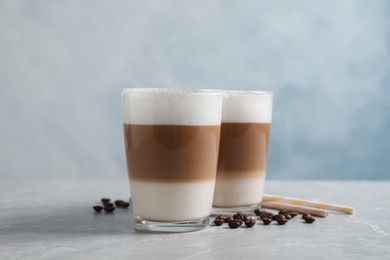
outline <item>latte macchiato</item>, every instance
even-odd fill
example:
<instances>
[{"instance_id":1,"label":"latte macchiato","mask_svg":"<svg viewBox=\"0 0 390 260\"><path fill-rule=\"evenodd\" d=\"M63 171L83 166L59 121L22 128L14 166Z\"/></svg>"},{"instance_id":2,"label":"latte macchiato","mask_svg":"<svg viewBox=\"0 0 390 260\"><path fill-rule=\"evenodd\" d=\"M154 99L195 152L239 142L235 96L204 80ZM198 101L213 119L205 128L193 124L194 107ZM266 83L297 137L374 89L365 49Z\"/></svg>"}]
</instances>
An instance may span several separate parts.
<instances>
[{"instance_id":1,"label":"latte macchiato","mask_svg":"<svg viewBox=\"0 0 390 260\"><path fill-rule=\"evenodd\" d=\"M223 212L223 208L235 208L256 207L261 201L265 181L268 149L269 140L272 117L272 92L226 91L224 92L220 146L216 184L213 205L218 210Z\"/></svg>"},{"instance_id":2,"label":"latte macchiato","mask_svg":"<svg viewBox=\"0 0 390 260\"><path fill-rule=\"evenodd\" d=\"M124 130L126 154L133 212L137 228L142 230L165 231L189 231L204 228L208 223L208 217L211 211L215 182L219 147L222 101L222 93L215 91L159 89L126 89L123 94L124 114Z\"/></svg>"}]
</instances>

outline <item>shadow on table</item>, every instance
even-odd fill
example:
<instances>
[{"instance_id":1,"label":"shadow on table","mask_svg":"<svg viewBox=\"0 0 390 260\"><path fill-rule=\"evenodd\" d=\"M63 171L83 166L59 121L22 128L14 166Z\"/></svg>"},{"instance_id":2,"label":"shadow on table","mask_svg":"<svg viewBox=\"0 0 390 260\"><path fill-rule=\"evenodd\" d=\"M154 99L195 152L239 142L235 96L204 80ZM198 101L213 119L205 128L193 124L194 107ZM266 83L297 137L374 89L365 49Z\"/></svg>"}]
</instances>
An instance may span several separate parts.
<instances>
[{"instance_id":1,"label":"shadow on table","mask_svg":"<svg viewBox=\"0 0 390 260\"><path fill-rule=\"evenodd\" d=\"M126 234L135 233L131 215L131 209L123 209L117 208L114 213L96 213L91 209L77 205L66 207L58 208L51 210L39 211L39 208L32 211L27 211L17 215L9 219L2 219L2 223L0 223L0 234L4 236L8 234L16 235L32 233L37 234L55 234L56 236L67 235L87 235L100 234L109 235Z\"/></svg>"}]
</instances>

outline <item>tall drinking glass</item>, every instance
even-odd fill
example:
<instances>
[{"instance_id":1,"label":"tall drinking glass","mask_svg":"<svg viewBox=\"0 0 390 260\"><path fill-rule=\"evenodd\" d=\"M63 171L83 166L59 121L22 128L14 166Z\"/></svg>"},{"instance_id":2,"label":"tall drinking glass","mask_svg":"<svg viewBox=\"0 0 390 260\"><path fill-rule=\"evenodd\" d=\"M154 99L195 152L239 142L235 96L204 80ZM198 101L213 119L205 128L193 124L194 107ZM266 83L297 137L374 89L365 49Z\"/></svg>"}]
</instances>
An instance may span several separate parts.
<instances>
[{"instance_id":1,"label":"tall drinking glass","mask_svg":"<svg viewBox=\"0 0 390 260\"><path fill-rule=\"evenodd\" d=\"M176 232L182 232L198 230L208 226L214 192L219 145L222 107L222 93L218 91L205 90L163 89L140 89L124 89L123 94L124 132L127 163L130 186L133 215L137 229L147 231Z\"/></svg>"},{"instance_id":2,"label":"tall drinking glass","mask_svg":"<svg viewBox=\"0 0 390 260\"><path fill-rule=\"evenodd\" d=\"M256 91L224 91L221 133L220 147L218 163L217 177L213 205L213 213L228 213L240 211L244 212L248 212L258 207L262 197L266 173L269 140L272 117L272 109L273 97L272 92Z\"/></svg>"}]
</instances>

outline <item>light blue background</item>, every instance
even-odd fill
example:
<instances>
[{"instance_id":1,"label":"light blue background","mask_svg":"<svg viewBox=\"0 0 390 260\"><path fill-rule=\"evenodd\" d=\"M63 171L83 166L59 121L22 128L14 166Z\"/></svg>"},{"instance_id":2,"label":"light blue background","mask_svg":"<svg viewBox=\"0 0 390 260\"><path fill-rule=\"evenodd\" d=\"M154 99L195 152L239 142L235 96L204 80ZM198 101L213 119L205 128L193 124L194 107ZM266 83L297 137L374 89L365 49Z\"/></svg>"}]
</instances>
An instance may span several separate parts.
<instances>
[{"instance_id":1,"label":"light blue background","mask_svg":"<svg viewBox=\"0 0 390 260\"><path fill-rule=\"evenodd\" d=\"M0 1L0 179L127 179L124 155L120 95L122 87L169 87L251 89L270 90L274 92L274 111L268 173L268 179L389 179L390 115L390 1L383 0L285 1L98 1Z\"/></svg>"}]
</instances>

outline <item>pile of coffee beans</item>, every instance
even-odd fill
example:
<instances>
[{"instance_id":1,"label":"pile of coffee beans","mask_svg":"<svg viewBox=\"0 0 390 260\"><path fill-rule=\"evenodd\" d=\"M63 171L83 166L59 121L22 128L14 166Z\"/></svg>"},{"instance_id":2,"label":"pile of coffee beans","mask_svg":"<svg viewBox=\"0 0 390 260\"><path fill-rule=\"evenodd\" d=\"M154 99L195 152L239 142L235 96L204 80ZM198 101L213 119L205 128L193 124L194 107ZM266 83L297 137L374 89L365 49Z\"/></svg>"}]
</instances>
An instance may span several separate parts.
<instances>
[{"instance_id":1,"label":"pile of coffee beans","mask_svg":"<svg viewBox=\"0 0 390 260\"><path fill-rule=\"evenodd\" d=\"M227 216L221 215L215 218L214 223L216 226L220 226L226 223L230 228L235 229L240 227L244 224L247 228L251 228L252 227L256 224L256 220L250 216L242 213L240 212L236 212L238 213L232 216Z\"/></svg>"},{"instance_id":2,"label":"pile of coffee beans","mask_svg":"<svg viewBox=\"0 0 390 260\"><path fill-rule=\"evenodd\" d=\"M290 210L281 210L276 214L265 210L261 208L254 210L254 214L260 218L264 225L268 225L275 221L279 225L285 225L290 220L298 216L297 212ZM235 215L231 216L227 216L221 215L215 218L214 223L215 226L221 226L226 223L227 223L230 228L234 229L238 228L244 224L249 228L253 227L256 223L256 220L248 214L244 214L238 211ZM309 214L306 213L302 215L302 219L307 223L312 224L315 220L315 218Z\"/></svg>"},{"instance_id":3,"label":"pile of coffee beans","mask_svg":"<svg viewBox=\"0 0 390 260\"><path fill-rule=\"evenodd\" d=\"M113 213L116 205L117 208L128 208L130 204L129 202L125 202L124 200L115 200L114 203L112 203L110 198L101 198L101 202L103 206L97 205L96 205L92 207L95 212L97 213L101 213L103 209L106 213ZM115 206L113 205L115 204Z\"/></svg>"}]
</instances>

